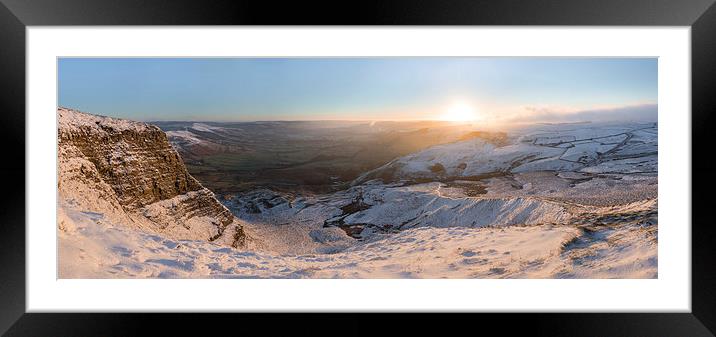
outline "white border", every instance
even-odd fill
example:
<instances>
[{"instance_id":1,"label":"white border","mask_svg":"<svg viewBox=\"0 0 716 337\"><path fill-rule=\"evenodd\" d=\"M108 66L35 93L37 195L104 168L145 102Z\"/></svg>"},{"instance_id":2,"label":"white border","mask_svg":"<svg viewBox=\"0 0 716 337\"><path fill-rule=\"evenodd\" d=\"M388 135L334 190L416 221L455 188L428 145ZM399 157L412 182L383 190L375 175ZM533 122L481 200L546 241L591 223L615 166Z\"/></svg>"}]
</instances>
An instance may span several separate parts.
<instances>
[{"instance_id":1,"label":"white border","mask_svg":"<svg viewBox=\"0 0 716 337\"><path fill-rule=\"evenodd\" d=\"M447 310L470 311L671 311L690 312L690 224L690 31L689 27L629 28L484 27L420 28L255 28L216 27L180 28L176 27L146 28L87 27L83 28L27 27L27 201L27 308L28 312L61 311L285 311ZM56 125L56 60L58 56L449 56L648 56L659 57L659 267L657 280L56 280Z\"/></svg>"}]
</instances>

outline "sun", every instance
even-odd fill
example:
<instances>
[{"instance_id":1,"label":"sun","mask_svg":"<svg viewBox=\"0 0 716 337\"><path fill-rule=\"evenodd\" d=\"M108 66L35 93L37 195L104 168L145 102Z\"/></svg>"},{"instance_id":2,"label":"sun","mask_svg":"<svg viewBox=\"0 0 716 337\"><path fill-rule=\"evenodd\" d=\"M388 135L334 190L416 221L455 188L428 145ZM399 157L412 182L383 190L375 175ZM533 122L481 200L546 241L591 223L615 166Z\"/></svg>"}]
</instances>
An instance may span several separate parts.
<instances>
[{"instance_id":1,"label":"sun","mask_svg":"<svg viewBox=\"0 0 716 337\"><path fill-rule=\"evenodd\" d=\"M462 101L454 103L447 108L445 112L440 118L441 120L461 122L477 120L479 116L478 115L473 107L467 103Z\"/></svg>"}]
</instances>

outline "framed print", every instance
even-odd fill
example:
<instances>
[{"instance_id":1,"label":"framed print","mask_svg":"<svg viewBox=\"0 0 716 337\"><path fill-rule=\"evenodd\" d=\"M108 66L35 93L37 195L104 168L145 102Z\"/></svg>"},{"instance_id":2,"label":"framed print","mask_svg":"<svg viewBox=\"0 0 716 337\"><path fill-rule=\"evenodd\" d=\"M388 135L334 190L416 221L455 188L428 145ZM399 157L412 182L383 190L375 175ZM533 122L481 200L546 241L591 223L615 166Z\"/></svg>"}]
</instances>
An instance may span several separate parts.
<instances>
[{"instance_id":1,"label":"framed print","mask_svg":"<svg viewBox=\"0 0 716 337\"><path fill-rule=\"evenodd\" d=\"M287 4L285 19L256 2L165 7L158 3L2 1L2 54L6 198L3 216L2 329L9 335L108 335L186 333L190 331L171 323L178 318L199 328L229 322L250 325L260 322L291 331L293 324L326 320L370 331L361 321L405 322L414 317L395 313L440 313L434 326L450 326L465 319L524 333L526 329L552 335L714 335L713 237L706 206L710 201L710 128L715 70L713 36L716 14L712 1L604 3L565 1L519 4L484 2L360 5L351 13L327 6L337 15L318 15L313 4ZM147 330L137 324L147 317L154 321Z\"/></svg>"}]
</instances>

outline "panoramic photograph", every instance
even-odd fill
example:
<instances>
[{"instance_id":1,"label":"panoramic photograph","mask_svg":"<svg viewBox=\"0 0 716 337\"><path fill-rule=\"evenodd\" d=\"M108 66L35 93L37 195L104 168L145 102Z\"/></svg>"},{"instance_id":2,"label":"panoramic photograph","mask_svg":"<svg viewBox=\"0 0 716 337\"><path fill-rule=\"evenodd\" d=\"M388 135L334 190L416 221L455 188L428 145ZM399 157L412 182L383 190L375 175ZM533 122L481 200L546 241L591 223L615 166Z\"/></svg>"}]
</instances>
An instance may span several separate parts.
<instances>
[{"instance_id":1,"label":"panoramic photograph","mask_svg":"<svg viewBox=\"0 0 716 337\"><path fill-rule=\"evenodd\" d=\"M482 279L505 278L532 279L649 279L658 278L658 58L517 57L304 57L300 58L58 58L57 63L57 213L58 279L136 278L195 278Z\"/></svg>"}]
</instances>

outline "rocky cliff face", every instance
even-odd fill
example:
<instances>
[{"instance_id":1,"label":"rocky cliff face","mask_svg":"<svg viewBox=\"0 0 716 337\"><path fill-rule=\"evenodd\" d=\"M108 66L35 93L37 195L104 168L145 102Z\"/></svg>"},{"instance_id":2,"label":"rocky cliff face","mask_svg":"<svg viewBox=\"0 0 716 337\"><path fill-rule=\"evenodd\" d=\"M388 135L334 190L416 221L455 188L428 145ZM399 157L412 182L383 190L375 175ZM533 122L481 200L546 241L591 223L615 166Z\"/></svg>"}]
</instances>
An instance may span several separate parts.
<instances>
[{"instance_id":1,"label":"rocky cliff face","mask_svg":"<svg viewBox=\"0 0 716 337\"><path fill-rule=\"evenodd\" d=\"M88 212L96 213L102 220L128 224L132 226L161 233L175 239L203 239L231 245L236 247L244 245L245 237L243 229L232 213L216 200L212 192L205 188L188 173L179 155L170 145L165 134L158 127L147 124L93 115L58 107L58 183L59 201L61 205Z\"/></svg>"}]
</instances>

